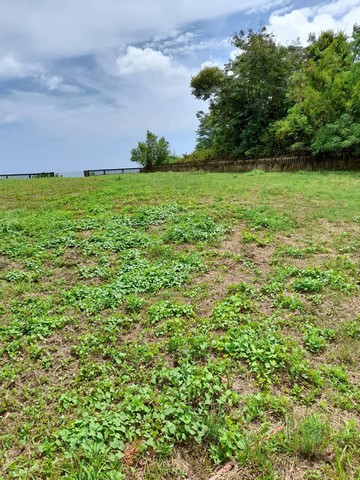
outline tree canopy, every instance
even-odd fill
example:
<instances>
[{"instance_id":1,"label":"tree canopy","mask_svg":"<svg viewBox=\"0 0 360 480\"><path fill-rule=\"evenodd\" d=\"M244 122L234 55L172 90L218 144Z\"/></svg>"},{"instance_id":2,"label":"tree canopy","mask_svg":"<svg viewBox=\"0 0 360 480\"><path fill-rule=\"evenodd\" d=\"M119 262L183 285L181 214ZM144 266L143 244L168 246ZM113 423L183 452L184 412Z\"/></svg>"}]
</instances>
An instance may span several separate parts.
<instances>
[{"instance_id":1,"label":"tree canopy","mask_svg":"<svg viewBox=\"0 0 360 480\"><path fill-rule=\"evenodd\" d=\"M153 133L148 130L146 134L146 140L143 142L138 142L138 147L131 149L131 161L136 162L140 164L145 167L150 167L154 165L160 165L167 162L170 156L170 149L169 144L164 137L159 138Z\"/></svg>"},{"instance_id":2,"label":"tree canopy","mask_svg":"<svg viewBox=\"0 0 360 480\"><path fill-rule=\"evenodd\" d=\"M342 32L324 31L318 37L310 34L307 48L297 44L284 46L277 42L275 37L264 28L257 31L241 32L233 37L232 42L239 54L222 68L206 67L191 79L192 94L198 98L209 102L208 113L198 112L199 126L197 133L197 149L209 148L216 155L239 157L295 153L310 153L315 154L329 152L360 151L360 27L354 25L353 35L349 37Z\"/></svg>"}]
</instances>

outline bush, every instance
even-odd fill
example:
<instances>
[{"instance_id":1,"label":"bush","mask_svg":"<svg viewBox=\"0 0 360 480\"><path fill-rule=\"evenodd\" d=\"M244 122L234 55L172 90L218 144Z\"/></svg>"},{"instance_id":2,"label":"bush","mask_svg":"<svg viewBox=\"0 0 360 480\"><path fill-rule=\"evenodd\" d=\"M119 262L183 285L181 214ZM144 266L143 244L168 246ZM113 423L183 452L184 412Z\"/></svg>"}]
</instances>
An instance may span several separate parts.
<instances>
[{"instance_id":1,"label":"bush","mask_svg":"<svg viewBox=\"0 0 360 480\"><path fill-rule=\"evenodd\" d=\"M136 162L140 164L146 168L155 165L160 165L166 163L170 156L170 151L169 144L163 136L158 140L157 136L148 130L146 134L146 142L139 142L137 147L131 150L131 161Z\"/></svg>"}]
</instances>

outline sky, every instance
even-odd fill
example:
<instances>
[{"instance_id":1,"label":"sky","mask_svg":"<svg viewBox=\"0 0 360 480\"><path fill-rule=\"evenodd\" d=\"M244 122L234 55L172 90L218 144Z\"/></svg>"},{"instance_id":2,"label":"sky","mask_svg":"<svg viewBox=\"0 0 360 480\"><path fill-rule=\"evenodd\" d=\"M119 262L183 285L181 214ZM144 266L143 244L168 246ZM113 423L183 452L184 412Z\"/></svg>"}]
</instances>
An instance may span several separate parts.
<instances>
[{"instance_id":1,"label":"sky","mask_svg":"<svg viewBox=\"0 0 360 480\"><path fill-rule=\"evenodd\" d=\"M130 162L130 150L143 140L148 130L165 137L176 154L190 153L194 149L197 124L196 111L205 109L207 105L191 96L190 78L206 65L224 65L234 53L230 37L241 30L256 29L265 24L283 44L299 40L305 45L309 32L319 33L330 28L351 33L353 24L360 21L360 0L306 1L288 0L0 0L0 174L51 171L59 173L81 171L85 169L137 166Z\"/></svg>"}]
</instances>

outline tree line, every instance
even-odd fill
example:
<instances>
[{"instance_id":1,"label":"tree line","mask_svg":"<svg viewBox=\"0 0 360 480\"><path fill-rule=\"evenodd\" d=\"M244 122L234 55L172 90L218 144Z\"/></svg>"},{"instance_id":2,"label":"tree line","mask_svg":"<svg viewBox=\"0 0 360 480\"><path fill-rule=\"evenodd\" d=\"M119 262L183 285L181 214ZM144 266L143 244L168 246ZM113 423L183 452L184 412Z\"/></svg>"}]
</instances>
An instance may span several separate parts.
<instances>
[{"instance_id":1,"label":"tree line","mask_svg":"<svg viewBox=\"0 0 360 480\"><path fill-rule=\"evenodd\" d=\"M194 97L210 102L208 112L198 112L199 124L196 149L198 155L210 155L236 157L250 157L289 154L309 154L351 152L360 151L360 26L354 25L352 37L342 32L325 31L318 36L311 34L306 48L298 44L284 46L277 42L274 35L263 28L258 31L241 32L233 37L232 42L238 54L222 68L213 66L205 68L190 80Z\"/></svg>"},{"instance_id":2,"label":"tree line","mask_svg":"<svg viewBox=\"0 0 360 480\"><path fill-rule=\"evenodd\" d=\"M299 44L283 45L277 42L276 37L264 27L257 31L249 30L246 34L242 31L232 37L232 41L236 54L223 68L215 66L205 67L191 79L192 94L198 99L208 101L208 110L197 112L199 124L195 151L186 157L192 159L204 159L214 157L231 157L236 158L285 155L340 153L360 153L360 26L354 25L351 37L343 32L325 31L319 35L311 34L305 47ZM177 161L175 155L171 156L168 142L162 136L159 140L148 130L146 142L139 142L138 147L132 150L131 159L147 166Z\"/></svg>"}]
</instances>

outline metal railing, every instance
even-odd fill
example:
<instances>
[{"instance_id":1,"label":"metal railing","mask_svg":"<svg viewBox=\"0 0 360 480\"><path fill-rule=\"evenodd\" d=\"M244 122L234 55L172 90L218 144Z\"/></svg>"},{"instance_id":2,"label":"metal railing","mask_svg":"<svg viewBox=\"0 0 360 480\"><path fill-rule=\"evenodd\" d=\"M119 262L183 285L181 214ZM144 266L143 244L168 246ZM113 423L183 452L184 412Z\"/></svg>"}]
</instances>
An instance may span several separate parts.
<instances>
[{"instance_id":1,"label":"metal railing","mask_svg":"<svg viewBox=\"0 0 360 480\"><path fill-rule=\"evenodd\" d=\"M115 169L102 169L84 170L84 177L95 176L103 175L118 174L137 173L141 173L143 170L143 168L117 168Z\"/></svg>"},{"instance_id":2,"label":"metal railing","mask_svg":"<svg viewBox=\"0 0 360 480\"><path fill-rule=\"evenodd\" d=\"M0 179L19 178L17 179L37 178L47 178L54 177L56 173L52 172L41 172L37 173L33 173L15 174L0 174Z\"/></svg>"}]
</instances>

